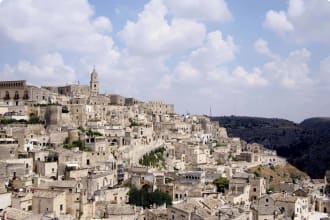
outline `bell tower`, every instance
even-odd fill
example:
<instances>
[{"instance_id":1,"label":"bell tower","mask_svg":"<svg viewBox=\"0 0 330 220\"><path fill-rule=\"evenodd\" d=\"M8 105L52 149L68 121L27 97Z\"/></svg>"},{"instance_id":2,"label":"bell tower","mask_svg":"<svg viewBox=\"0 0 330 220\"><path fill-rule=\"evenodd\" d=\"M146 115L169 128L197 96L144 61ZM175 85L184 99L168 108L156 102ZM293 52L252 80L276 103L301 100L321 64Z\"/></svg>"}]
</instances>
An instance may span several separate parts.
<instances>
[{"instance_id":1,"label":"bell tower","mask_svg":"<svg viewBox=\"0 0 330 220\"><path fill-rule=\"evenodd\" d=\"M98 75L95 69L95 68L94 66L92 73L91 72L90 87L90 95L93 96L97 96L99 93L99 86Z\"/></svg>"}]
</instances>

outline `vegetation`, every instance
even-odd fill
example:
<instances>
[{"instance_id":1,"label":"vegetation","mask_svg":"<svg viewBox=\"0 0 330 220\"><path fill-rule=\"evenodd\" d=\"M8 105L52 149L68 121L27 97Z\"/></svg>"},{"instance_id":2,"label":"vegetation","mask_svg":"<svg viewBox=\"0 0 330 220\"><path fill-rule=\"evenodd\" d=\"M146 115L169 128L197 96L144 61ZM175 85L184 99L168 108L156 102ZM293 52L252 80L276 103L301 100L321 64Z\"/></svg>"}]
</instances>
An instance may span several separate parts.
<instances>
[{"instance_id":1,"label":"vegetation","mask_svg":"<svg viewBox=\"0 0 330 220\"><path fill-rule=\"evenodd\" d=\"M130 124L130 127L139 126L141 126L141 124L130 118L129 120Z\"/></svg>"},{"instance_id":2,"label":"vegetation","mask_svg":"<svg viewBox=\"0 0 330 220\"><path fill-rule=\"evenodd\" d=\"M39 119L41 118L35 117L31 117L27 122L27 124L44 124L45 122L41 120Z\"/></svg>"},{"instance_id":3,"label":"vegetation","mask_svg":"<svg viewBox=\"0 0 330 220\"><path fill-rule=\"evenodd\" d=\"M84 146L81 140L77 140L79 141L74 141L71 143L65 143L63 146L63 148L70 150L74 148L79 148L80 151L91 152L92 150L92 149L88 147L84 147Z\"/></svg>"},{"instance_id":4,"label":"vegetation","mask_svg":"<svg viewBox=\"0 0 330 220\"><path fill-rule=\"evenodd\" d=\"M57 102L53 103L50 102L46 104L39 104L41 103L34 104L34 107L38 107L38 106L42 107L51 106L59 106L61 105Z\"/></svg>"},{"instance_id":5,"label":"vegetation","mask_svg":"<svg viewBox=\"0 0 330 220\"><path fill-rule=\"evenodd\" d=\"M280 183L284 181L285 182L289 182L296 183L301 179L302 179L308 176L307 175L291 165L287 164L288 165L267 166L262 166L254 167L249 169L248 172L253 173L257 176L263 177L269 180L269 188L273 189L273 191L279 191L280 189Z\"/></svg>"},{"instance_id":6,"label":"vegetation","mask_svg":"<svg viewBox=\"0 0 330 220\"><path fill-rule=\"evenodd\" d=\"M160 206L164 204L168 205L172 205L172 199L170 195L166 193L161 192L157 190L153 192L148 192L148 190L144 188L143 187L140 191L135 186L131 187L128 194L129 194L129 204L140 206L145 208L149 208L153 205Z\"/></svg>"},{"instance_id":7,"label":"vegetation","mask_svg":"<svg viewBox=\"0 0 330 220\"><path fill-rule=\"evenodd\" d=\"M271 165L270 168L271 170L275 171L275 169L274 165Z\"/></svg>"},{"instance_id":8,"label":"vegetation","mask_svg":"<svg viewBox=\"0 0 330 220\"><path fill-rule=\"evenodd\" d=\"M254 173L256 177L260 177L260 172L256 171Z\"/></svg>"},{"instance_id":9,"label":"vegetation","mask_svg":"<svg viewBox=\"0 0 330 220\"><path fill-rule=\"evenodd\" d=\"M0 119L0 124L44 124L45 122L41 120L37 117L32 117L28 120L22 119L18 120L14 119L5 119L7 118Z\"/></svg>"},{"instance_id":10,"label":"vegetation","mask_svg":"<svg viewBox=\"0 0 330 220\"><path fill-rule=\"evenodd\" d=\"M80 150L87 152L92 152L92 149L88 147L84 147Z\"/></svg>"},{"instance_id":11,"label":"vegetation","mask_svg":"<svg viewBox=\"0 0 330 220\"><path fill-rule=\"evenodd\" d=\"M172 183L174 181L173 178L169 177L165 177L165 183L167 184L168 183Z\"/></svg>"},{"instance_id":12,"label":"vegetation","mask_svg":"<svg viewBox=\"0 0 330 220\"><path fill-rule=\"evenodd\" d=\"M214 185L216 185L217 189L218 192L220 192L224 193L226 189L227 191L229 188L229 181L228 179L223 177L220 177L216 179L213 182Z\"/></svg>"},{"instance_id":13,"label":"vegetation","mask_svg":"<svg viewBox=\"0 0 330 220\"><path fill-rule=\"evenodd\" d=\"M217 147L226 147L227 145L226 144L218 143L214 146Z\"/></svg>"},{"instance_id":14,"label":"vegetation","mask_svg":"<svg viewBox=\"0 0 330 220\"><path fill-rule=\"evenodd\" d=\"M77 148L77 147L81 150L83 149L83 145L82 141L78 140L79 141L74 141L70 144L71 143L67 143L63 145L63 148L70 149Z\"/></svg>"},{"instance_id":15,"label":"vegetation","mask_svg":"<svg viewBox=\"0 0 330 220\"><path fill-rule=\"evenodd\" d=\"M271 187L267 189L267 194L269 194L273 193L275 189L273 188L275 187Z\"/></svg>"},{"instance_id":16,"label":"vegetation","mask_svg":"<svg viewBox=\"0 0 330 220\"><path fill-rule=\"evenodd\" d=\"M86 131L86 135L89 136L103 136L100 132L96 131L93 131L90 129Z\"/></svg>"},{"instance_id":17,"label":"vegetation","mask_svg":"<svg viewBox=\"0 0 330 220\"><path fill-rule=\"evenodd\" d=\"M68 107L67 106L63 106L62 109L62 113L69 113Z\"/></svg>"},{"instance_id":18,"label":"vegetation","mask_svg":"<svg viewBox=\"0 0 330 220\"><path fill-rule=\"evenodd\" d=\"M161 167L165 168L165 160L163 156L165 149L164 147L161 147L148 153L143 156L142 159L139 160L139 164L146 166L157 167Z\"/></svg>"},{"instance_id":19,"label":"vegetation","mask_svg":"<svg viewBox=\"0 0 330 220\"><path fill-rule=\"evenodd\" d=\"M287 120L281 119L246 117L233 116L229 117L213 117L212 120L219 121L227 130L229 136L234 137L239 137L249 143L259 143L270 149L276 150L280 157L281 156L287 158L288 162L306 173L313 178L323 178L326 170L330 168L330 118L313 118L307 119L298 124Z\"/></svg>"}]
</instances>

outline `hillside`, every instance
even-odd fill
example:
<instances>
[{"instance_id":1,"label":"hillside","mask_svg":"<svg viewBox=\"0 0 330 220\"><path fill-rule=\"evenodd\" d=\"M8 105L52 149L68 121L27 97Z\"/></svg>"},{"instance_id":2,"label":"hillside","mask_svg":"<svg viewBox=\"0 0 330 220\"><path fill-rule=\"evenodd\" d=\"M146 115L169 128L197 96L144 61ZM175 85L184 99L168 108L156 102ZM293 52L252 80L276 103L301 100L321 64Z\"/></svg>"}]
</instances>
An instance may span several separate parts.
<instances>
[{"instance_id":1,"label":"hillside","mask_svg":"<svg viewBox=\"0 0 330 220\"><path fill-rule=\"evenodd\" d=\"M248 172L254 173L258 176L265 177L268 181L269 185L269 189L274 189L271 191L279 191L280 189L280 183L283 182L295 182L307 178L306 174L298 170L298 169L291 165L287 164L288 165L278 165L274 167L265 166L261 166L255 167L249 169Z\"/></svg>"},{"instance_id":2,"label":"hillside","mask_svg":"<svg viewBox=\"0 0 330 220\"><path fill-rule=\"evenodd\" d=\"M326 170L330 168L330 118L312 118L304 120L303 122L299 124L283 119L261 118L251 117L231 116L229 117L213 117L212 120L219 121L221 125L227 128L229 136L235 137L233 136L239 137L250 143L255 142L265 145L268 149L276 149L279 155L287 158L289 162L301 170L307 173L313 178L322 178Z\"/></svg>"}]
</instances>

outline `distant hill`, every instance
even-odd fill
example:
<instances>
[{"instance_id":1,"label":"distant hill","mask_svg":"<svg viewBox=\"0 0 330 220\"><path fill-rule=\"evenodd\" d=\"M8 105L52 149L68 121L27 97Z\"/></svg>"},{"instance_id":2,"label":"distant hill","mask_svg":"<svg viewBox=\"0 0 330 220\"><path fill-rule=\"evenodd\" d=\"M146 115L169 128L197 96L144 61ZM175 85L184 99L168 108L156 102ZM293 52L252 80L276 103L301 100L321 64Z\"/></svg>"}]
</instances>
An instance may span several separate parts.
<instances>
[{"instance_id":1,"label":"distant hill","mask_svg":"<svg viewBox=\"0 0 330 220\"><path fill-rule=\"evenodd\" d=\"M301 124L297 124L288 120L273 118L244 117L240 116L231 116L227 117L212 117L211 120L219 121L221 125L227 128L229 136L238 137L250 143L255 142L262 144L267 148L277 150L279 155L287 158L290 163L307 173L313 178L323 178L325 171L330 168L330 118L312 118L304 120Z\"/></svg>"}]
</instances>

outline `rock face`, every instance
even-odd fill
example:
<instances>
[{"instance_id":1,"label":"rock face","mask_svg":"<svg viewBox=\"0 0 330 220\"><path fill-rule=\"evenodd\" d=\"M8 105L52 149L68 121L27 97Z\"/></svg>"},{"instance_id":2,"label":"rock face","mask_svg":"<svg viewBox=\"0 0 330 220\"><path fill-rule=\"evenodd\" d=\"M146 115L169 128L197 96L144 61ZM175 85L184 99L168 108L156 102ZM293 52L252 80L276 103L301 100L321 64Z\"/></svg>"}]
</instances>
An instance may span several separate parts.
<instances>
[{"instance_id":1,"label":"rock face","mask_svg":"<svg viewBox=\"0 0 330 220\"><path fill-rule=\"evenodd\" d=\"M299 124L283 119L274 119L250 117L245 117L231 116L229 117L213 117L212 120L219 121L221 125L227 128L229 136L237 136L250 143L255 142L262 144L268 148L277 150L278 154L287 158L290 163L309 174L313 178L323 178L325 171L330 168L330 118L311 118L305 120Z\"/></svg>"}]
</instances>

